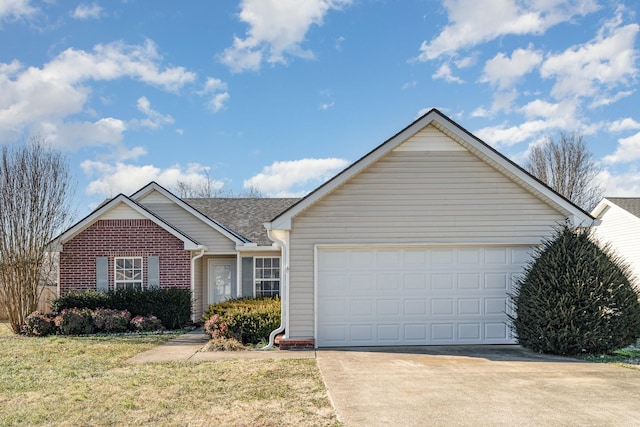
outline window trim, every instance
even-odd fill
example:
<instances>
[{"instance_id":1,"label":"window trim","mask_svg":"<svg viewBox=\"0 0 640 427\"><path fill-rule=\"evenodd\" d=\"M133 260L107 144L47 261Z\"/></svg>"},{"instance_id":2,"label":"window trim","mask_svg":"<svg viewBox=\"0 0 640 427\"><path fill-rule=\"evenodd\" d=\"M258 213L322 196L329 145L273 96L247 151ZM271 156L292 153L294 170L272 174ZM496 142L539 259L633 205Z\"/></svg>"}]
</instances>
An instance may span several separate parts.
<instances>
[{"instance_id":1,"label":"window trim","mask_svg":"<svg viewBox=\"0 0 640 427\"><path fill-rule=\"evenodd\" d=\"M118 256L114 258L114 266L113 275L114 283L113 281L114 290L119 289L118 285L120 285L123 289L127 289L127 284L135 284L140 283L140 290L144 290L144 261L142 256ZM122 260L124 259L139 260L140 264L140 279L136 280L131 280L127 279L123 280L117 280L118 264L118 260Z\"/></svg>"},{"instance_id":2,"label":"window trim","mask_svg":"<svg viewBox=\"0 0 640 427\"><path fill-rule=\"evenodd\" d=\"M253 258L253 291L254 297L265 297L272 298L276 296L280 296L280 293L282 281L282 264L280 256L259 256ZM269 260L278 259L278 278L257 278L257 271L258 267L256 261L259 259L271 259ZM258 282L275 282L277 281L278 285L277 293L272 293L269 295L258 295ZM268 268L273 271L276 268L272 267ZM261 267L263 269L265 268Z\"/></svg>"}]
</instances>

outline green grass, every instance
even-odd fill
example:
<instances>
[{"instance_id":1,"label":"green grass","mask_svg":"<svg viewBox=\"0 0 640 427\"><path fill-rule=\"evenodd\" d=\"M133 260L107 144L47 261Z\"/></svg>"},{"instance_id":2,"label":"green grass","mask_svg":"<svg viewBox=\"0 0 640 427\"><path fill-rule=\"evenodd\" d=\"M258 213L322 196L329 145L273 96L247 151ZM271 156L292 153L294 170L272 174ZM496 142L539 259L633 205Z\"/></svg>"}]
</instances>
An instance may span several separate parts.
<instances>
[{"instance_id":1,"label":"green grass","mask_svg":"<svg viewBox=\"0 0 640 427\"><path fill-rule=\"evenodd\" d=\"M93 425L98 426L141 425L194 426L217 425L312 426L338 424L314 360L233 360L197 363L181 362L133 365L124 362L129 358L169 339L167 335L79 337L71 338L56 337L36 338L10 336L0 331L0 425Z\"/></svg>"},{"instance_id":2,"label":"green grass","mask_svg":"<svg viewBox=\"0 0 640 427\"><path fill-rule=\"evenodd\" d=\"M640 340L636 344L625 348L614 351L610 354L594 355L585 356L584 359L591 362L604 363L610 363L617 364L636 369L640 369Z\"/></svg>"}]
</instances>

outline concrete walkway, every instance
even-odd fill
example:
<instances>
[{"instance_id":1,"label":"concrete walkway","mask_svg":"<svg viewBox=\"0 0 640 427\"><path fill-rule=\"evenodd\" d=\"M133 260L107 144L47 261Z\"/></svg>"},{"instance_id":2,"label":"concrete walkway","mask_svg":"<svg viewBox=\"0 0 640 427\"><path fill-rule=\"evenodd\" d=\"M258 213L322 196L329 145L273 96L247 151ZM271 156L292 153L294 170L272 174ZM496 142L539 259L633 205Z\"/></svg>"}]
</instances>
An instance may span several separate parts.
<instances>
[{"instance_id":1,"label":"concrete walkway","mask_svg":"<svg viewBox=\"0 0 640 427\"><path fill-rule=\"evenodd\" d=\"M278 350L258 351L201 351L203 347L208 343L209 337L203 333L202 329L198 329L181 335L151 349L141 353L127 360L127 363L147 363L181 361L191 361L196 362L220 360L235 359L315 359L315 351L282 351Z\"/></svg>"}]
</instances>

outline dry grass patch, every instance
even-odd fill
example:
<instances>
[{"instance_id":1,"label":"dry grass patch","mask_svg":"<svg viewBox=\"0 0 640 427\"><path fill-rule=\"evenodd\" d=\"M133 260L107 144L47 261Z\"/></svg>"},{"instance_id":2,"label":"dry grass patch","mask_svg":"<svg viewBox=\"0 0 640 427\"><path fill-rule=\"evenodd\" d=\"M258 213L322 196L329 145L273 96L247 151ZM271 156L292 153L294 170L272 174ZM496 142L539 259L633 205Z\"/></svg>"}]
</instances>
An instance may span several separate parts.
<instances>
[{"instance_id":1,"label":"dry grass patch","mask_svg":"<svg viewBox=\"0 0 640 427\"><path fill-rule=\"evenodd\" d=\"M0 425L186 425L193 426L218 425L313 426L338 424L314 360L234 360L198 363L188 362L133 365L124 363L126 359L166 340L171 336L149 335L139 336L63 338L59 337L34 338L20 337L0 338Z\"/></svg>"}]
</instances>

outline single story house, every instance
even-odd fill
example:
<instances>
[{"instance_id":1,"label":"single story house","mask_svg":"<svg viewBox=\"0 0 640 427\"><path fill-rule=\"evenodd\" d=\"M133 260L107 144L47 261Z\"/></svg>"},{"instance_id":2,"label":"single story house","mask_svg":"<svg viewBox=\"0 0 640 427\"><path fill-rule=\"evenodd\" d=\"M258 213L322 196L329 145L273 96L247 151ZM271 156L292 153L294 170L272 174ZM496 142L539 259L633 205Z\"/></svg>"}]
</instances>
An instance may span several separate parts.
<instances>
[{"instance_id":1,"label":"single story house","mask_svg":"<svg viewBox=\"0 0 640 427\"><path fill-rule=\"evenodd\" d=\"M626 197L606 197L595 207L591 213L600 223L593 228L593 236L600 242L610 244L611 248L629 264L636 286L640 286L640 198Z\"/></svg>"},{"instance_id":2,"label":"single story house","mask_svg":"<svg viewBox=\"0 0 640 427\"><path fill-rule=\"evenodd\" d=\"M515 276L521 274L534 247L551 234L555 225L567 221L577 226L590 226L593 218L434 108L302 199L181 199L154 182L130 196L117 195L58 237L60 256L59 293L71 290L127 287L174 286L192 289L194 297L194 319L199 319L207 305L231 297L281 294L283 309L283 344L287 346L346 346L513 343L514 339L507 324L508 296Z\"/></svg>"}]
</instances>

